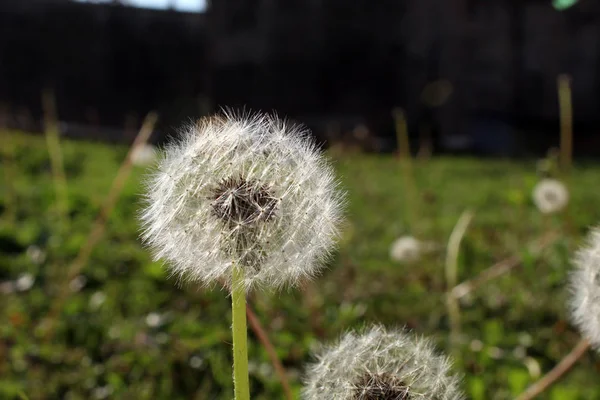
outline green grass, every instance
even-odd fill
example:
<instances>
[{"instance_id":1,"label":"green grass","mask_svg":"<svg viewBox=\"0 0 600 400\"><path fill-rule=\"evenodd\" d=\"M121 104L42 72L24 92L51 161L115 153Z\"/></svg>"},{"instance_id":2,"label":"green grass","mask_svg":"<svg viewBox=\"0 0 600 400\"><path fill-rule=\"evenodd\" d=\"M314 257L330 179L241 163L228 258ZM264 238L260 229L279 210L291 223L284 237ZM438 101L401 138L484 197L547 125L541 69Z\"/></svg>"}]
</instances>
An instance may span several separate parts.
<instances>
[{"instance_id":1,"label":"green grass","mask_svg":"<svg viewBox=\"0 0 600 400\"><path fill-rule=\"evenodd\" d=\"M290 377L295 392L299 394L303 365L311 359L310 351L318 342L332 340L348 329L376 321L389 326L407 326L436 340L441 351L450 352L448 319L445 306L444 253L442 249L409 266L389 261L389 246L398 236L410 233L444 247L460 214L468 207L477 213L462 242L459 260L459 281L471 278L505 256L523 254L524 266L486 285L461 302L463 338L456 353L456 370L465 375L464 389L473 400L511 399L533 381L527 366L546 372L575 345L580 337L567 321L565 280L569 272L569 257L581 242L589 226L600 220L599 165L575 165L571 179L571 204L565 213L544 219L530 201L531 190L537 180L534 161L523 162L458 158L436 158L424 164L415 163L416 181L421 193L418 223L409 233L399 162L389 155L335 155L335 165L349 195L348 220L341 246L328 270L307 288L279 293L254 293L249 300L267 330ZM13 133L2 144L0 223L0 283L13 281L26 272L36 277L31 290L0 294L0 398L71 399L113 398L118 399L230 399L233 393L232 376L230 299L221 291L178 285L141 245L136 217L144 170L135 168L108 223L106 234L83 271L85 286L71 295L63 311L53 340L44 344L40 324L60 286L60 278L81 247L127 149L103 144L65 141L63 145L71 211L68 232L60 233L49 159L43 138ZM539 398L572 400L600 398L598 358L591 351L559 383ZM266 353L250 330L249 353L253 399L280 399L284 396ZM526 245L549 229L559 229L562 237L538 257L526 253ZM149 328L145 317L154 311L164 316L162 325ZM31 259L31 246L36 246L46 254L42 261ZM94 306L90 300L99 291L107 296L103 304Z\"/></svg>"}]
</instances>

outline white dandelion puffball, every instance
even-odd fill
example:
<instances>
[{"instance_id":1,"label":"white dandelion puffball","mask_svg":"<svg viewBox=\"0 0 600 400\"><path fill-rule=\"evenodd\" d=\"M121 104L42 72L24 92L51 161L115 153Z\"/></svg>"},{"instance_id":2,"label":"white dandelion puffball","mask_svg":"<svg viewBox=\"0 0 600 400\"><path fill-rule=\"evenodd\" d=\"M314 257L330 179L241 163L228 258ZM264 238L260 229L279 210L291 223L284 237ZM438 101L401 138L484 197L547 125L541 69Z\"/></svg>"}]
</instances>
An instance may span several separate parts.
<instances>
[{"instance_id":1,"label":"white dandelion puffball","mask_svg":"<svg viewBox=\"0 0 600 400\"><path fill-rule=\"evenodd\" d=\"M348 332L337 344L326 348L318 357L318 362L310 366L306 375L303 396L304 400L370 400L374 399L411 400L417 399L458 400L465 398L460 389L460 378L450 373L451 363L447 357L436 354L433 345L426 339L415 336L403 330L394 330L386 331L382 326L376 326L363 333Z\"/></svg>"},{"instance_id":2,"label":"white dandelion puffball","mask_svg":"<svg viewBox=\"0 0 600 400\"><path fill-rule=\"evenodd\" d=\"M195 125L186 126L180 141L170 144L158 162L157 170L149 179L145 205L141 217L144 226L143 239L152 249L156 259L166 260L172 273L182 279L209 285L219 282L231 288L233 268L244 269L244 286L247 291L255 286L293 286L302 278L314 276L331 253L339 233L344 195L340 190L332 168L319 152L308 131L298 126L292 126L272 115L242 115L225 113L221 115L201 120Z\"/></svg>"},{"instance_id":3,"label":"white dandelion puffball","mask_svg":"<svg viewBox=\"0 0 600 400\"><path fill-rule=\"evenodd\" d=\"M593 346L600 351L600 229L595 229L589 234L586 245L579 249L574 258L574 270L571 274L570 281L570 289L571 295L569 304L571 313L571 319L578 328L584 337L588 339Z\"/></svg>"},{"instance_id":4,"label":"white dandelion puffball","mask_svg":"<svg viewBox=\"0 0 600 400\"><path fill-rule=\"evenodd\" d=\"M569 193L565 185L557 180L548 178L546 179L542 179L535 187L533 191L533 200L536 206L541 212L545 214L558 212L567 206L569 199Z\"/></svg>"},{"instance_id":5,"label":"white dandelion puffball","mask_svg":"<svg viewBox=\"0 0 600 400\"><path fill-rule=\"evenodd\" d=\"M139 166L143 166L152 164L157 158L157 153L156 148L152 145L148 144L144 144L138 146L133 149L131 156L132 163Z\"/></svg>"},{"instance_id":6,"label":"white dandelion puffball","mask_svg":"<svg viewBox=\"0 0 600 400\"><path fill-rule=\"evenodd\" d=\"M390 248L390 258L395 261L402 262L413 262L419 259L422 251L422 246L419 240L411 236L404 236L395 240L392 244Z\"/></svg>"}]
</instances>

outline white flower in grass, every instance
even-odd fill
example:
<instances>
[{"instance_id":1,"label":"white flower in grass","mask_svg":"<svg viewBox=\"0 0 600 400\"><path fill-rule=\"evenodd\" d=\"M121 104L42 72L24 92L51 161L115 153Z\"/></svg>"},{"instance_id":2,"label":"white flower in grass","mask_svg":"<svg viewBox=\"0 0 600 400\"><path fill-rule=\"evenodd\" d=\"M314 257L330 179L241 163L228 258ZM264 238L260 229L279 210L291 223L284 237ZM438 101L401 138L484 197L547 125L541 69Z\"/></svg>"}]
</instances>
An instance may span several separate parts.
<instances>
[{"instance_id":1,"label":"white flower in grass","mask_svg":"<svg viewBox=\"0 0 600 400\"><path fill-rule=\"evenodd\" d=\"M325 349L318 357L318 362L310 366L306 375L303 396L304 400L370 400L381 399L400 400L417 399L456 400L463 399L464 395L459 388L460 378L450 373L451 364L448 358L437 354L429 340L415 336L403 330L393 330L387 331L380 325L362 333L349 332L336 344Z\"/></svg>"},{"instance_id":2,"label":"white flower in grass","mask_svg":"<svg viewBox=\"0 0 600 400\"><path fill-rule=\"evenodd\" d=\"M600 229L595 229L588 235L587 244L577 252L574 258L574 270L571 274L570 281L570 290L571 294L570 303L571 319L578 328L584 337L588 339L593 346L600 351Z\"/></svg>"},{"instance_id":3,"label":"white flower in grass","mask_svg":"<svg viewBox=\"0 0 600 400\"><path fill-rule=\"evenodd\" d=\"M561 182L555 179L546 178L548 179L542 179L535 187L533 191L533 200L536 206L541 212L545 214L558 212L567 206L569 199L569 193L565 185Z\"/></svg>"},{"instance_id":4,"label":"white flower in grass","mask_svg":"<svg viewBox=\"0 0 600 400\"><path fill-rule=\"evenodd\" d=\"M156 148L152 145L148 144L144 144L138 146L133 149L131 156L131 160L134 165L144 166L152 164L157 158L157 153Z\"/></svg>"},{"instance_id":5,"label":"white flower in grass","mask_svg":"<svg viewBox=\"0 0 600 400\"><path fill-rule=\"evenodd\" d=\"M104 303L106 299L106 295L102 292L101 291L97 291L91 296L89 300L89 304L92 309L97 309L101 307Z\"/></svg>"},{"instance_id":6,"label":"white flower in grass","mask_svg":"<svg viewBox=\"0 0 600 400\"><path fill-rule=\"evenodd\" d=\"M44 251L37 246L36 245L32 245L27 248L26 253L30 260L35 264L41 264L45 261L46 255Z\"/></svg>"},{"instance_id":7,"label":"white flower in grass","mask_svg":"<svg viewBox=\"0 0 600 400\"><path fill-rule=\"evenodd\" d=\"M411 236L404 236L399 238L393 242L390 248L390 258L395 261L401 262L405 262L409 263L418 260L422 253L423 248L421 242L415 238Z\"/></svg>"},{"instance_id":8,"label":"white flower in grass","mask_svg":"<svg viewBox=\"0 0 600 400\"><path fill-rule=\"evenodd\" d=\"M308 132L300 127L290 125L274 116L258 114L245 116L226 113L221 116L204 119L195 125L187 126L180 141L168 146L164 155L158 162L158 169L149 179L145 207L141 217L144 227L143 238L154 251L155 258L167 260L173 274L181 278L209 285L220 281L230 288L234 266L244 268L244 286L246 290L259 285L278 287L296 284L302 278L315 275L331 252L338 234L343 200L333 170L318 151Z\"/></svg>"},{"instance_id":9,"label":"white flower in grass","mask_svg":"<svg viewBox=\"0 0 600 400\"><path fill-rule=\"evenodd\" d=\"M159 314L155 312L150 312L146 317L146 323L148 327L155 328L161 326L164 321L163 317Z\"/></svg>"},{"instance_id":10,"label":"white flower in grass","mask_svg":"<svg viewBox=\"0 0 600 400\"><path fill-rule=\"evenodd\" d=\"M15 282L15 286L17 290L21 292L26 291L27 291L32 288L35 282L35 278L32 274L26 273L19 276L19 277Z\"/></svg>"}]
</instances>

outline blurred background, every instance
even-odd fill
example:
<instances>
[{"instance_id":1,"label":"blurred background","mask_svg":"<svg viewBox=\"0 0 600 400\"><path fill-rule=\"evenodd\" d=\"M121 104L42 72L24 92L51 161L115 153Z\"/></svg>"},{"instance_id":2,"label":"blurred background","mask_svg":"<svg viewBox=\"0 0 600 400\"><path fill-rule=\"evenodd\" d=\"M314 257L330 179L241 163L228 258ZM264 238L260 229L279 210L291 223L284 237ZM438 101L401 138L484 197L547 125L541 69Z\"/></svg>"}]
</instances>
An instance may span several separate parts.
<instances>
[{"instance_id":1,"label":"blurred background","mask_svg":"<svg viewBox=\"0 0 600 400\"><path fill-rule=\"evenodd\" d=\"M557 76L565 73L571 76L578 151L593 151L600 99L598 70L600 5L594 0L484 1L403 0L380 3L325 0L298 1L252 0L78 0L3 0L0 4L1 32L0 99L4 124L22 130L39 130L41 118L40 89L53 88L66 133L73 136L127 141L123 126L139 124L144 114L153 109L161 115L161 138L182 122L224 106L276 111L310 125L319 136L364 126L372 136L364 145L375 151L390 151L395 145L390 109L404 107L411 132L430 131L437 149L447 151L471 150L488 153L513 154L542 151L556 142L551 133L558 123Z\"/></svg>"},{"instance_id":2,"label":"blurred background","mask_svg":"<svg viewBox=\"0 0 600 400\"><path fill-rule=\"evenodd\" d=\"M2 180L0 214L0 399L231 399L230 302L223 291L178 285L140 243L137 218L144 176L160 148L183 124L226 107L273 111L308 126L331 158L349 195L348 222L338 251L324 276L304 287L279 294L255 292L251 297L250 362L253 399L298 398L303 370L317 344L335 339L345 330L371 322L408 327L433 338L441 350L453 355L469 399L512 399L570 351L580 337L567 321L565 284L572 255L589 228L600 219L598 186L600 142L600 2L593 0L361 0L0 0L0 136ZM539 397L550 399L600 399L598 358L590 352L554 387ZM530 194L539 181L550 178L562 180L569 189L569 207L550 215L539 211ZM454 286L499 265L511 272L483 282L457 296L460 318L458 330L445 299ZM460 242L456 279L448 279L447 242L464 211L474 213ZM390 248L396 239L409 236L421 242L418 257L398 258Z\"/></svg>"}]
</instances>

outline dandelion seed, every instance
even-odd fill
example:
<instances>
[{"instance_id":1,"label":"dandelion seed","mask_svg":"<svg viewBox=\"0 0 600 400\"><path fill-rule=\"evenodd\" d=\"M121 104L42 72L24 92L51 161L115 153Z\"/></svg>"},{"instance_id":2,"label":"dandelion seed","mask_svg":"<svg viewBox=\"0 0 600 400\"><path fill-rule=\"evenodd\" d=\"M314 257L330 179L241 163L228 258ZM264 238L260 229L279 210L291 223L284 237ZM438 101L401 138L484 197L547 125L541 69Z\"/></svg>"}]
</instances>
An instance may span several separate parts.
<instances>
[{"instance_id":1,"label":"dandelion seed","mask_svg":"<svg viewBox=\"0 0 600 400\"><path fill-rule=\"evenodd\" d=\"M112 393L113 391L112 387L108 385L104 386L102 386L94 388L93 391L93 396L95 399L99 399L99 400L108 398Z\"/></svg>"},{"instance_id":2,"label":"dandelion seed","mask_svg":"<svg viewBox=\"0 0 600 400\"><path fill-rule=\"evenodd\" d=\"M32 275L28 273L27 273L19 276L19 277L15 282L15 286L17 290L22 292L31 289L35 281L35 277Z\"/></svg>"},{"instance_id":3,"label":"dandelion seed","mask_svg":"<svg viewBox=\"0 0 600 400\"><path fill-rule=\"evenodd\" d=\"M310 367L306 376L303 398L307 400L329 399L334 400L374 400L378 399L393 400L423 399L456 400L465 398L459 388L460 379L450 373L450 363L447 358L436 354L432 345L427 339L416 337L404 331L386 331L383 327L377 326L363 333L348 332L336 345L327 347L318 356L318 362Z\"/></svg>"},{"instance_id":4,"label":"dandelion seed","mask_svg":"<svg viewBox=\"0 0 600 400\"><path fill-rule=\"evenodd\" d=\"M189 363L190 367L191 367L194 369L198 369L203 365L204 361L202 358L196 355L195 355L190 358Z\"/></svg>"},{"instance_id":5,"label":"dandelion seed","mask_svg":"<svg viewBox=\"0 0 600 400\"><path fill-rule=\"evenodd\" d=\"M72 280L70 281L69 286L70 290L74 292L78 292L85 286L87 282L87 278L83 275L79 275Z\"/></svg>"},{"instance_id":6,"label":"dandelion seed","mask_svg":"<svg viewBox=\"0 0 600 400\"><path fill-rule=\"evenodd\" d=\"M390 248L390 258L395 261L408 263L413 262L419 259L421 255L422 251L422 244L415 238L411 236L403 236L394 241Z\"/></svg>"},{"instance_id":7,"label":"dandelion seed","mask_svg":"<svg viewBox=\"0 0 600 400\"><path fill-rule=\"evenodd\" d=\"M46 253L36 245L32 245L27 248L27 249L26 253L30 260L35 264L41 264L45 261L46 255Z\"/></svg>"},{"instance_id":8,"label":"dandelion seed","mask_svg":"<svg viewBox=\"0 0 600 400\"><path fill-rule=\"evenodd\" d=\"M162 316L158 313L152 312L153 313L149 313L146 317L146 323L148 327L154 328L158 327L162 324L163 320Z\"/></svg>"},{"instance_id":9,"label":"dandelion seed","mask_svg":"<svg viewBox=\"0 0 600 400\"><path fill-rule=\"evenodd\" d=\"M99 291L93 294L90 298L89 302L89 306L93 309L97 309L101 307L104 303L106 299L106 295L103 292Z\"/></svg>"},{"instance_id":10,"label":"dandelion seed","mask_svg":"<svg viewBox=\"0 0 600 400\"><path fill-rule=\"evenodd\" d=\"M579 249L574 258L574 270L571 274L570 281L570 290L571 294L570 303L571 319L578 328L584 337L589 340L593 347L600 351L600 229L593 229L587 239L586 245Z\"/></svg>"},{"instance_id":11,"label":"dandelion seed","mask_svg":"<svg viewBox=\"0 0 600 400\"><path fill-rule=\"evenodd\" d=\"M118 339L121 335L121 329L117 326L111 326L108 331L108 337L114 340L114 339Z\"/></svg>"},{"instance_id":12,"label":"dandelion seed","mask_svg":"<svg viewBox=\"0 0 600 400\"><path fill-rule=\"evenodd\" d=\"M533 200L536 206L542 213L546 214L558 212L567 206L569 199L569 193L565 185L558 180L546 178L548 179L542 179L535 187L533 191Z\"/></svg>"},{"instance_id":13,"label":"dandelion seed","mask_svg":"<svg viewBox=\"0 0 600 400\"><path fill-rule=\"evenodd\" d=\"M258 285L276 287L297 284L300 280L317 274L330 253L338 235L343 200L331 167L318 152L307 131L300 127L291 126L273 116L263 115L242 116L227 113L222 116L205 119L186 128L180 141L167 147L164 155L158 162L157 172L149 179L145 208L141 216L144 227L143 239L153 250L156 258L166 260L174 276L207 285L220 282L231 288L233 269L239 267L244 270L244 287L246 291Z\"/></svg>"}]
</instances>

